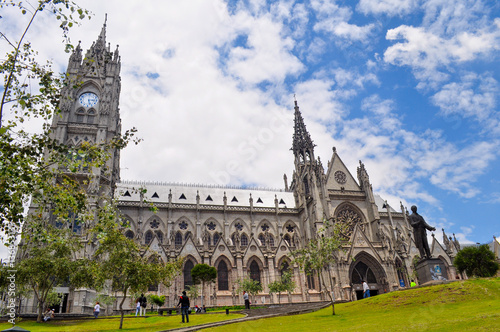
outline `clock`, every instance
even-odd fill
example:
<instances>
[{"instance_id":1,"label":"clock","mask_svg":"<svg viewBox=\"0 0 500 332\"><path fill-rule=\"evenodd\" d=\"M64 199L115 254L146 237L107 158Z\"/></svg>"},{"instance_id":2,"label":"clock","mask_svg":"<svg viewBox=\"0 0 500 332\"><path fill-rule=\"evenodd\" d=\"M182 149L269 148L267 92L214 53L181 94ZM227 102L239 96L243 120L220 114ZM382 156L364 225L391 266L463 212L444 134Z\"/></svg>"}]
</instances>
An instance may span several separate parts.
<instances>
[{"instance_id":1,"label":"clock","mask_svg":"<svg viewBox=\"0 0 500 332\"><path fill-rule=\"evenodd\" d=\"M79 98L79 101L81 105L88 108L91 107L95 106L98 103L99 99L97 95L91 92L88 92L81 94Z\"/></svg>"}]
</instances>

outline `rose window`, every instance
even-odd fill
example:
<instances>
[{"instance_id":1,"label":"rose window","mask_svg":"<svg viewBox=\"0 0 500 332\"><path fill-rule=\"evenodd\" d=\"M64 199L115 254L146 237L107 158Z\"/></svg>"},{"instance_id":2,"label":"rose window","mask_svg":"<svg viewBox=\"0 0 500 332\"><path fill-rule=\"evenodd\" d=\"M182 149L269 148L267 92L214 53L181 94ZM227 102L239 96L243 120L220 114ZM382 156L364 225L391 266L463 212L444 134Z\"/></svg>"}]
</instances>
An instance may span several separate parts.
<instances>
[{"instance_id":1,"label":"rose window","mask_svg":"<svg viewBox=\"0 0 500 332\"><path fill-rule=\"evenodd\" d=\"M211 231L215 230L216 226L216 224L215 223L211 221L211 222L207 224L207 225L208 230L212 230Z\"/></svg>"},{"instance_id":2,"label":"rose window","mask_svg":"<svg viewBox=\"0 0 500 332\"><path fill-rule=\"evenodd\" d=\"M362 222L362 219L357 212L356 212L350 207L345 207L337 213L337 217L336 218L337 222L343 223L346 227L346 231L342 234L347 238L349 238L352 234L355 225Z\"/></svg>"},{"instance_id":3,"label":"rose window","mask_svg":"<svg viewBox=\"0 0 500 332\"><path fill-rule=\"evenodd\" d=\"M155 229L159 227L159 223L156 219L154 220L150 223L151 228Z\"/></svg>"},{"instance_id":4,"label":"rose window","mask_svg":"<svg viewBox=\"0 0 500 332\"><path fill-rule=\"evenodd\" d=\"M186 230L188 226L188 224L184 221L183 221L179 224L179 228L183 230Z\"/></svg>"},{"instance_id":5,"label":"rose window","mask_svg":"<svg viewBox=\"0 0 500 332\"><path fill-rule=\"evenodd\" d=\"M238 231L242 231L243 227L244 226L239 223L238 222L235 226L235 227Z\"/></svg>"}]
</instances>

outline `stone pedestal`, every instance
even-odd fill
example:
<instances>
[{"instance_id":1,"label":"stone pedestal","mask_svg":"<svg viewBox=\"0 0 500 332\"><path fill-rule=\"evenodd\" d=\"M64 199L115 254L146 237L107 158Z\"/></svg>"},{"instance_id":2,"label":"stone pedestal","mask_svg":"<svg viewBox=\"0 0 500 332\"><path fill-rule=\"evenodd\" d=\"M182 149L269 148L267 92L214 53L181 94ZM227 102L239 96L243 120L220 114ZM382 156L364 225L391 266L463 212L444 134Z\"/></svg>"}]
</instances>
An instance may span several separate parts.
<instances>
[{"instance_id":1,"label":"stone pedestal","mask_svg":"<svg viewBox=\"0 0 500 332\"><path fill-rule=\"evenodd\" d=\"M423 284L430 281L437 280L448 280L448 272L445 264L439 259L433 258L425 259L420 261L417 265L416 269L418 277L419 283Z\"/></svg>"}]
</instances>

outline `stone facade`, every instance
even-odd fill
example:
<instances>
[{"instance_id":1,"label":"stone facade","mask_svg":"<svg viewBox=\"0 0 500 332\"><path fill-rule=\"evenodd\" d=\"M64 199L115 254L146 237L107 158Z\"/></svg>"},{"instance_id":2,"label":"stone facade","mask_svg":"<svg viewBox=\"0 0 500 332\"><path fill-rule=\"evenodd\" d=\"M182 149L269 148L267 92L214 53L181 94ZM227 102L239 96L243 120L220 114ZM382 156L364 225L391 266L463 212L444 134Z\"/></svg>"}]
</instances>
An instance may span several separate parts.
<instances>
[{"instance_id":1,"label":"stone facade","mask_svg":"<svg viewBox=\"0 0 500 332\"><path fill-rule=\"evenodd\" d=\"M401 205L397 210L373 192L368 173L361 160L354 177L342 161L335 148L325 170L320 159L314 156L314 144L307 130L297 103L295 102L294 134L292 141L295 167L290 185L285 174L283 189L238 188L203 185L189 185L162 183L119 182L119 152L115 152L108 165L112 176L98 176L94 188L102 188L119 199L119 210L131 225L124 233L145 246L144 256L154 251L165 261L180 257L186 257L183 274L176 279L170 287L152 285L151 292L168 296L166 306L174 306L180 293L191 281L189 269L200 262L212 265L218 270L218 280L204 289L205 305L230 305L243 303L242 294L237 292L236 281L247 276L260 281L264 290L252 303L277 303L277 296L269 296L268 284L278 279L284 268L291 269L297 287L293 293L280 296L282 302L320 301L327 297L319 283L317 275L308 276L290 261L290 253L315 236L325 219L332 219L349 225L344 253L339 253L338 262L331 270L331 278L325 275L336 300L348 301L360 298L362 290L361 279L367 280L373 295L389 292L409 285L413 273L412 262L418 251L415 246L406 208ZM80 44L70 58L67 72L70 78L82 81L78 88L63 89L62 118L55 118L53 125L55 139L76 145L85 140L96 142L108 140L121 129L118 103L120 92L120 58L117 50L112 53L106 45L105 27L82 61ZM457 277L451 262L460 245L444 234L445 242L444 246L434 239L431 250L433 257L441 261L446 268L448 280ZM93 290L61 288L60 292L68 294L65 306L67 312L85 312L96 298ZM95 248L89 243L85 254L90 255ZM154 214L150 209L151 202L158 209ZM139 188L148 189L145 194L140 194Z\"/></svg>"}]
</instances>

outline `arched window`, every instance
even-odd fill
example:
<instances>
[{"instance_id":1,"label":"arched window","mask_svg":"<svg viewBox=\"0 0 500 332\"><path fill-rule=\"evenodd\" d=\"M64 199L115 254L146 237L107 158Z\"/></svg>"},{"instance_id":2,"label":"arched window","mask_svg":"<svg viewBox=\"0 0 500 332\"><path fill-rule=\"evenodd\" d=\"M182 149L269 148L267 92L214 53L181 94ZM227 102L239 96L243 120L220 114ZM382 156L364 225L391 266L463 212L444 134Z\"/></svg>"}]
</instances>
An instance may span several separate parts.
<instances>
[{"instance_id":1,"label":"arched window","mask_svg":"<svg viewBox=\"0 0 500 332\"><path fill-rule=\"evenodd\" d=\"M218 290L222 291L225 290L229 290L228 279L228 268L226 262L223 260L221 260L217 268L218 289Z\"/></svg>"},{"instance_id":2,"label":"arched window","mask_svg":"<svg viewBox=\"0 0 500 332\"><path fill-rule=\"evenodd\" d=\"M242 234L241 237L241 246L247 246L248 244L248 237L244 234Z\"/></svg>"},{"instance_id":3,"label":"arched window","mask_svg":"<svg viewBox=\"0 0 500 332\"><path fill-rule=\"evenodd\" d=\"M260 284L261 279L260 278L260 269L258 264L254 259L250 265L250 278L255 281L258 281Z\"/></svg>"},{"instance_id":4,"label":"arched window","mask_svg":"<svg viewBox=\"0 0 500 332\"><path fill-rule=\"evenodd\" d=\"M145 244L147 245L151 242L153 237L153 233L151 231L147 231L145 235Z\"/></svg>"},{"instance_id":5,"label":"arched window","mask_svg":"<svg viewBox=\"0 0 500 332\"><path fill-rule=\"evenodd\" d=\"M367 266L364 262L358 262L355 267L352 273L352 283L355 284L361 284L363 279L364 280L368 283L377 283L376 277L371 268Z\"/></svg>"},{"instance_id":6,"label":"arched window","mask_svg":"<svg viewBox=\"0 0 500 332\"><path fill-rule=\"evenodd\" d=\"M313 270L310 275L309 273L307 276L307 283L308 289L315 289L315 273Z\"/></svg>"},{"instance_id":7,"label":"arched window","mask_svg":"<svg viewBox=\"0 0 500 332\"><path fill-rule=\"evenodd\" d=\"M85 111L82 109L78 109L76 113L76 122L81 123L85 122L84 121Z\"/></svg>"},{"instance_id":8,"label":"arched window","mask_svg":"<svg viewBox=\"0 0 500 332\"><path fill-rule=\"evenodd\" d=\"M285 242L290 246L291 244L291 240L289 235L287 233L284 237Z\"/></svg>"},{"instance_id":9,"label":"arched window","mask_svg":"<svg viewBox=\"0 0 500 332\"><path fill-rule=\"evenodd\" d=\"M158 238L158 241L161 243L163 243L163 233L161 231L157 231L156 234Z\"/></svg>"},{"instance_id":10,"label":"arched window","mask_svg":"<svg viewBox=\"0 0 500 332\"><path fill-rule=\"evenodd\" d=\"M176 248L181 247L183 242L182 237L182 235L179 231L177 234L176 232L175 239L175 246Z\"/></svg>"},{"instance_id":11,"label":"arched window","mask_svg":"<svg viewBox=\"0 0 500 332\"><path fill-rule=\"evenodd\" d=\"M280 274L282 278L283 276L283 274L287 272L292 272L290 271L289 262L286 260L285 259L281 265L280 270Z\"/></svg>"},{"instance_id":12,"label":"arched window","mask_svg":"<svg viewBox=\"0 0 500 332\"><path fill-rule=\"evenodd\" d=\"M91 109L90 109L87 114L88 114L87 117L87 122L88 124L92 124L94 123L95 115L95 110Z\"/></svg>"},{"instance_id":13,"label":"arched window","mask_svg":"<svg viewBox=\"0 0 500 332\"><path fill-rule=\"evenodd\" d=\"M211 243L211 238L209 234L207 234L207 244L210 245Z\"/></svg>"},{"instance_id":14,"label":"arched window","mask_svg":"<svg viewBox=\"0 0 500 332\"><path fill-rule=\"evenodd\" d=\"M269 238L270 246L274 246L274 240L273 236L269 234Z\"/></svg>"},{"instance_id":15,"label":"arched window","mask_svg":"<svg viewBox=\"0 0 500 332\"><path fill-rule=\"evenodd\" d=\"M259 240L264 247L265 244L265 239L263 234L260 234L258 237Z\"/></svg>"},{"instance_id":16,"label":"arched window","mask_svg":"<svg viewBox=\"0 0 500 332\"><path fill-rule=\"evenodd\" d=\"M184 277L184 289L187 289L186 285L187 286L192 286L193 284L192 276L191 275L191 271L194 267L194 265L192 261L190 260L188 260L185 264L183 271Z\"/></svg>"},{"instance_id":17,"label":"arched window","mask_svg":"<svg viewBox=\"0 0 500 332\"><path fill-rule=\"evenodd\" d=\"M125 237L129 239L133 239L134 237L134 232L130 230L127 230L125 233Z\"/></svg>"},{"instance_id":18,"label":"arched window","mask_svg":"<svg viewBox=\"0 0 500 332\"><path fill-rule=\"evenodd\" d=\"M213 245L216 245L219 240L220 236L219 237L219 233L214 233L213 240Z\"/></svg>"}]
</instances>

